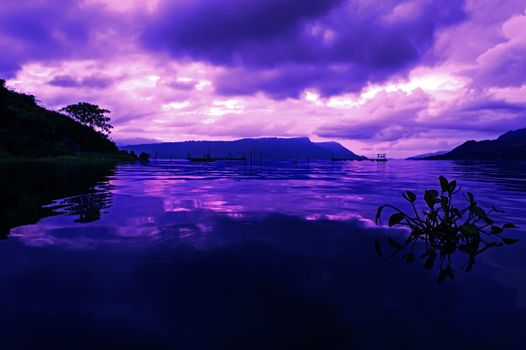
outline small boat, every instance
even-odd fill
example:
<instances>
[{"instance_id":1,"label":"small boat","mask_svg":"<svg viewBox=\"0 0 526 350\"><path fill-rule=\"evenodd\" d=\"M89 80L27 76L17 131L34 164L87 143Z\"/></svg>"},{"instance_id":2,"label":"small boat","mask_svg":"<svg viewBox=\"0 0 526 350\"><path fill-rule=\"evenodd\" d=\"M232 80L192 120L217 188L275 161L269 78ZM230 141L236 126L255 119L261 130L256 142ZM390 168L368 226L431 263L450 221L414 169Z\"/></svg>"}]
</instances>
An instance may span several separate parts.
<instances>
[{"instance_id":1,"label":"small boat","mask_svg":"<svg viewBox=\"0 0 526 350\"><path fill-rule=\"evenodd\" d=\"M388 161L387 157L385 153L378 153L376 159L370 159L371 161L382 162Z\"/></svg>"}]
</instances>

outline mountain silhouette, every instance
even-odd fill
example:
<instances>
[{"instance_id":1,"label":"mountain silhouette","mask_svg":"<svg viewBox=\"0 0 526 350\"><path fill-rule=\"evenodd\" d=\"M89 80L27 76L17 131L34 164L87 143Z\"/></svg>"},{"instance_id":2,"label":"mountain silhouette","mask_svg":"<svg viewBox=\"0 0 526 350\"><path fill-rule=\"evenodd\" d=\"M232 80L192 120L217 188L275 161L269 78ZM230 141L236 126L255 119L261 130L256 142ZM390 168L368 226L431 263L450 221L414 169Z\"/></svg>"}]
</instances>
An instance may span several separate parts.
<instances>
[{"instance_id":1,"label":"mountain silhouette","mask_svg":"<svg viewBox=\"0 0 526 350\"><path fill-rule=\"evenodd\" d=\"M220 158L227 157L240 157L244 156L248 157L268 159L330 159L334 157L348 159L364 159L357 155L336 142L313 142L307 137L302 138L249 138L232 141L193 141L147 144L133 145L121 147L124 150L149 153L152 157L163 158L184 159L188 157L201 157L206 154L211 156Z\"/></svg>"},{"instance_id":2,"label":"mountain silhouette","mask_svg":"<svg viewBox=\"0 0 526 350\"><path fill-rule=\"evenodd\" d=\"M495 140L476 141L472 140L468 141L445 154L424 158L430 160L486 160L507 159L526 160L526 128L508 132L502 135Z\"/></svg>"},{"instance_id":3,"label":"mountain silhouette","mask_svg":"<svg viewBox=\"0 0 526 350\"><path fill-rule=\"evenodd\" d=\"M433 156L437 156L445 154L449 152L450 151L436 151L438 152L427 153L415 155L416 156L407 157L406 160L418 160L426 158Z\"/></svg>"}]
</instances>

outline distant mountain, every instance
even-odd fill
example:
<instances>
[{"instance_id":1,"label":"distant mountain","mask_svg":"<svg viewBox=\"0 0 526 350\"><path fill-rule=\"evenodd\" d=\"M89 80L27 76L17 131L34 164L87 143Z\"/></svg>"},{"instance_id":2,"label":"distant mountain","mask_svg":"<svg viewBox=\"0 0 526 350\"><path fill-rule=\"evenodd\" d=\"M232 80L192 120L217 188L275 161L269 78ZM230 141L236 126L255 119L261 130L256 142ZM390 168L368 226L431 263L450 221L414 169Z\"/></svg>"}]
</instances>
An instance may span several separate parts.
<instances>
[{"instance_id":1,"label":"distant mountain","mask_svg":"<svg viewBox=\"0 0 526 350\"><path fill-rule=\"evenodd\" d=\"M431 160L488 160L501 159L526 160L526 128L508 132L502 135L495 140L473 141L468 141L449 152L443 155L433 156L425 158Z\"/></svg>"},{"instance_id":2,"label":"distant mountain","mask_svg":"<svg viewBox=\"0 0 526 350\"><path fill-rule=\"evenodd\" d=\"M116 144L116 145L120 147L134 145L143 144L147 144L160 143L162 142L155 139L139 138L133 138L123 139L113 138L113 140Z\"/></svg>"},{"instance_id":3,"label":"distant mountain","mask_svg":"<svg viewBox=\"0 0 526 350\"><path fill-rule=\"evenodd\" d=\"M34 96L14 92L5 87L5 81L0 79L0 156L45 157L63 155L75 155L83 153L113 153L118 151L117 146L105 137L91 129L58 112L50 111L37 104Z\"/></svg>"},{"instance_id":4,"label":"distant mountain","mask_svg":"<svg viewBox=\"0 0 526 350\"><path fill-rule=\"evenodd\" d=\"M325 142L317 143L313 142L308 138L260 138L254 139L249 138L233 141L192 141L134 145L120 147L124 150L149 153L152 157L182 159L189 157L200 157L207 153L212 157L239 157L244 155L249 158L251 154L256 158L273 159L329 159L333 157L351 159L363 159L338 143L334 142Z\"/></svg>"},{"instance_id":5,"label":"distant mountain","mask_svg":"<svg viewBox=\"0 0 526 350\"><path fill-rule=\"evenodd\" d=\"M413 156L406 158L406 160L418 160L433 156L437 156L445 154L449 152L450 151L439 151L431 153L426 153Z\"/></svg>"}]
</instances>

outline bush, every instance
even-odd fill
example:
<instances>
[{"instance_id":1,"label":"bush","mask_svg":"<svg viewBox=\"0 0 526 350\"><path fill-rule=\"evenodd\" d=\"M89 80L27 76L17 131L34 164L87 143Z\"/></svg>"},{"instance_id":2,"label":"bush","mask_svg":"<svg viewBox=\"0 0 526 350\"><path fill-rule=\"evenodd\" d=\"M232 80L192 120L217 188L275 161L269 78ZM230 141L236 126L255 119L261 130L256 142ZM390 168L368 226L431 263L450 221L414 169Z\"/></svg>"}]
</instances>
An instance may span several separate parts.
<instances>
[{"instance_id":1,"label":"bush","mask_svg":"<svg viewBox=\"0 0 526 350\"><path fill-rule=\"evenodd\" d=\"M141 152L138 158L140 161L145 162L149 161L150 155L148 153L142 152Z\"/></svg>"}]
</instances>

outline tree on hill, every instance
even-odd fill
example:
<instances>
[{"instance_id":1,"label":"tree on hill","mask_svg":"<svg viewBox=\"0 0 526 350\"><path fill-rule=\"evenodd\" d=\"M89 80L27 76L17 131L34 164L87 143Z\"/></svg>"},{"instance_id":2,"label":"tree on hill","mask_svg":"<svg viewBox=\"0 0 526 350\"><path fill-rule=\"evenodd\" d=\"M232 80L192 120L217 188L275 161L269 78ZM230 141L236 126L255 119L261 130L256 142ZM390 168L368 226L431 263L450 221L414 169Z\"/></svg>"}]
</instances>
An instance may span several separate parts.
<instances>
[{"instance_id":1,"label":"tree on hill","mask_svg":"<svg viewBox=\"0 0 526 350\"><path fill-rule=\"evenodd\" d=\"M69 115L73 119L89 127L107 137L110 134L113 127L110 123L111 118L105 114L111 113L109 110L103 109L97 105L84 102L80 102L80 103L69 105L59 110Z\"/></svg>"}]
</instances>

